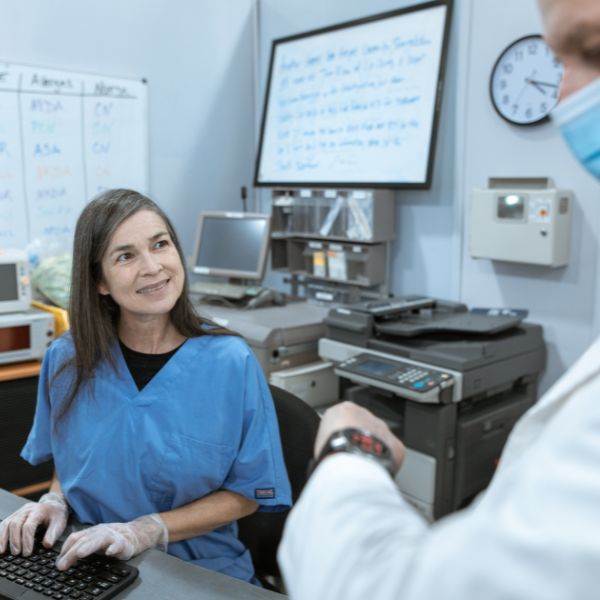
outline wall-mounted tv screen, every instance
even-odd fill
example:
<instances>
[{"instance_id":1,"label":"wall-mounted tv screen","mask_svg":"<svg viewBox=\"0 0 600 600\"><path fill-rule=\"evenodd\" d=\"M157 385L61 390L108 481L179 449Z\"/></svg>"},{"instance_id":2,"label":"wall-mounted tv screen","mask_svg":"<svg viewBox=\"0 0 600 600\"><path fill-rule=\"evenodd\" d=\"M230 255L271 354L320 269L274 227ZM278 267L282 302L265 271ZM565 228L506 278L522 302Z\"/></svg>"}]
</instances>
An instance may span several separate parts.
<instances>
[{"instance_id":1,"label":"wall-mounted tv screen","mask_svg":"<svg viewBox=\"0 0 600 600\"><path fill-rule=\"evenodd\" d=\"M440 108L449 25L450 2L438 0L273 41L254 182L260 186L328 186L424 188L430 187L437 125Z\"/></svg>"}]
</instances>

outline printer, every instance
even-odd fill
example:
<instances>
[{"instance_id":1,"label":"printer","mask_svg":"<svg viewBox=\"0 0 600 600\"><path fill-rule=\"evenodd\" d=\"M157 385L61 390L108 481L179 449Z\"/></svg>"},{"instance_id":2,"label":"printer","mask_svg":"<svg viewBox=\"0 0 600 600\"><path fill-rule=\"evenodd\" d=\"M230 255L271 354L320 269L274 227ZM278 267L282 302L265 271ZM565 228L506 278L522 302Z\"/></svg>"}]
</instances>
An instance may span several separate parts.
<instances>
[{"instance_id":1,"label":"printer","mask_svg":"<svg viewBox=\"0 0 600 600\"><path fill-rule=\"evenodd\" d=\"M541 326L523 321L521 316L510 314L480 314L469 311L465 304L417 296L407 296L331 308L325 320L326 333L319 343L319 357L333 363L335 372L341 379L344 396L365 407L385 420L406 446L405 460L396 480L405 497L431 521L469 503L490 481L509 433L516 421L537 400L537 382L545 364L546 353Z\"/></svg>"},{"instance_id":2,"label":"printer","mask_svg":"<svg viewBox=\"0 0 600 600\"><path fill-rule=\"evenodd\" d=\"M243 336L255 354L266 377L269 378L271 373L313 362L318 360L318 340L323 336L325 329L323 321L328 312L327 308L301 301L289 301L286 305L263 307L250 310L200 303L195 304L201 315Z\"/></svg>"}]
</instances>

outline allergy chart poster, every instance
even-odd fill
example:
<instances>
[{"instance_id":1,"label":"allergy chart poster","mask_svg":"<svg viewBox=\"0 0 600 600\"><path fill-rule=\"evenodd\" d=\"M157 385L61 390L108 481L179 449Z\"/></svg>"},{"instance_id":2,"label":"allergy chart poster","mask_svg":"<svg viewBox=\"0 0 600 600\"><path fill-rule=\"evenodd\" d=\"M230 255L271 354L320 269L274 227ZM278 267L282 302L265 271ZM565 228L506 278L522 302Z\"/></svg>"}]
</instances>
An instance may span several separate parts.
<instances>
[{"instance_id":1,"label":"allergy chart poster","mask_svg":"<svg viewBox=\"0 0 600 600\"><path fill-rule=\"evenodd\" d=\"M147 193L148 181L148 149L147 86L144 80L107 77L54 69L0 62L0 248L25 248L29 242L70 247L76 220L84 205L101 191L116 187L128 187Z\"/></svg>"}]
</instances>

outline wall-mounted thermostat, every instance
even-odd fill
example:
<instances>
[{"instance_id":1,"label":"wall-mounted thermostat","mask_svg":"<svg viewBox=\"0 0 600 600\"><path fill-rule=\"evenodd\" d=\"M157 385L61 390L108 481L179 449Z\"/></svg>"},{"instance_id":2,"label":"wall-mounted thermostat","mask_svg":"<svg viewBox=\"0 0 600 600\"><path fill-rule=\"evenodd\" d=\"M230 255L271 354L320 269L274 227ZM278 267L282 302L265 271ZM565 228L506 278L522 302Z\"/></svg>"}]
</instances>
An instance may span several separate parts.
<instances>
[{"instance_id":1,"label":"wall-mounted thermostat","mask_svg":"<svg viewBox=\"0 0 600 600\"><path fill-rule=\"evenodd\" d=\"M573 192L556 189L550 178L490 178L487 189L474 189L472 195L470 233L470 253L472 257L556 267L568 265Z\"/></svg>"}]
</instances>

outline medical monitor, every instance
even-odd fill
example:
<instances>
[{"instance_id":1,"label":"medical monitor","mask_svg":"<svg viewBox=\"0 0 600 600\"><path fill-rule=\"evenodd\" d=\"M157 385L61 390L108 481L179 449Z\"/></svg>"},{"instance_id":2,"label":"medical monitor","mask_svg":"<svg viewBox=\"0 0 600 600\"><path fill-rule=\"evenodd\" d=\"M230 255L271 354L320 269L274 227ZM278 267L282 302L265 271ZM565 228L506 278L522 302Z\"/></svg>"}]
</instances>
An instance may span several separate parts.
<instances>
[{"instance_id":1,"label":"medical monitor","mask_svg":"<svg viewBox=\"0 0 600 600\"><path fill-rule=\"evenodd\" d=\"M28 259L27 254L23 251L14 249L0 249L0 313L8 313L24 311L28 310L31 306L31 288L28 265Z\"/></svg>"},{"instance_id":2,"label":"medical monitor","mask_svg":"<svg viewBox=\"0 0 600 600\"><path fill-rule=\"evenodd\" d=\"M429 188L431 181L437 125L439 116L450 19L451 0L437 0L391 12L279 39L273 41L255 173L255 184L260 186Z\"/></svg>"},{"instance_id":3,"label":"medical monitor","mask_svg":"<svg viewBox=\"0 0 600 600\"><path fill-rule=\"evenodd\" d=\"M253 213L231 212L207 212L200 215L193 258L193 272L198 274L260 281L264 275L270 240L270 215Z\"/></svg>"}]
</instances>

